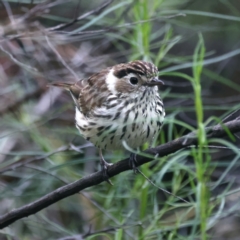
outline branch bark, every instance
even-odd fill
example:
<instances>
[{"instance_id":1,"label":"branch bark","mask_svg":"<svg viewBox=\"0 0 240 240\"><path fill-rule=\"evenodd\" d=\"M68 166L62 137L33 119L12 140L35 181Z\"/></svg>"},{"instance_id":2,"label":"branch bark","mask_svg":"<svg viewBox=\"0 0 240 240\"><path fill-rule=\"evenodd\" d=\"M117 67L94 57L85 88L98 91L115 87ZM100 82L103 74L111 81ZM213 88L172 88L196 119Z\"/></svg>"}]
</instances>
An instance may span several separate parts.
<instances>
[{"instance_id":1,"label":"branch bark","mask_svg":"<svg viewBox=\"0 0 240 240\"><path fill-rule=\"evenodd\" d=\"M33 202L11 211L1 216L0 217L0 229L8 226L12 223L18 220L28 216L34 214L56 202L67 197L77 193L82 190L92 186L97 185L103 182L104 178L102 172L98 171L72 183L66 185L61 187L50 193L40 198ZM196 132L191 132L191 133L179 138L169 142L147 150L143 152L151 156L155 156L162 157L174 153L179 150L183 149L192 145L197 145L197 137ZM207 127L206 131L208 139L213 138L217 138L227 136L226 128L232 133L240 132L240 120L234 120L225 123L222 125L219 124L212 127ZM110 178L120 173L131 169L129 165L129 159L127 158L116 163L112 165L108 168L108 173ZM145 157L139 154L136 158L137 162L136 166L140 166L155 159L152 157Z\"/></svg>"}]
</instances>

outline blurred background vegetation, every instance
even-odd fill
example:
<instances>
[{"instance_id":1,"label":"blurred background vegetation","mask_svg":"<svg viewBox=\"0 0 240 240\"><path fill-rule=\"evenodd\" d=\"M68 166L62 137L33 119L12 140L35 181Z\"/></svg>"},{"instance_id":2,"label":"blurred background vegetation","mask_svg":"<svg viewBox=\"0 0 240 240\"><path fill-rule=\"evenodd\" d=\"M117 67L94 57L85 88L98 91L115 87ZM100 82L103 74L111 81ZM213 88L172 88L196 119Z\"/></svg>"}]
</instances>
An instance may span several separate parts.
<instances>
[{"instance_id":1,"label":"blurred background vegetation","mask_svg":"<svg viewBox=\"0 0 240 240\"><path fill-rule=\"evenodd\" d=\"M166 121L155 145L170 141L195 129L199 129L199 146L185 149L141 167L141 171L157 185L187 200L189 205L172 196L167 195L151 184L142 175L135 175L129 171L112 178L114 186L104 183L65 199L27 218L19 220L0 232L0 239L169 239L199 239L238 240L240 235L239 176L239 143L238 136L211 140L206 139L203 127L217 124L232 112L240 108L240 0L166 0L64 1L60 0L50 1L5 0L0 2L0 184L0 215L33 201L63 185L69 183L100 169L96 149L80 136L74 125L74 105L69 94L59 89L46 87L48 83L59 81L72 82L87 77L105 67L136 59L140 59L155 62L166 85L160 90L166 109ZM124 153L116 152L105 152L105 159L112 163L124 158Z\"/></svg>"}]
</instances>

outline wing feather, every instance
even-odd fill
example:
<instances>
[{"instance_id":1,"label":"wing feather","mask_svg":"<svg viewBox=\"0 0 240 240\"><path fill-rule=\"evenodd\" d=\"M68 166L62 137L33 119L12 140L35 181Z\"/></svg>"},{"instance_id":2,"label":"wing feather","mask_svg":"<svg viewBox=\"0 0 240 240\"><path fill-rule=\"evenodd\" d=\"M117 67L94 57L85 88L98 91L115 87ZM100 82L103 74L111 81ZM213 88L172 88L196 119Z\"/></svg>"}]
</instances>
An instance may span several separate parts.
<instances>
[{"instance_id":1,"label":"wing feather","mask_svg":"<svg viewBox=\"0 0 240 240\"><path fill-rule=\"evenodd\" d=\"M53 83L49 84L49 86L53 86L63 88L69 91L73 99L75 104L83 115L88 116L96 109L94 108L100 107L104 104L110 93L106 85L105 79L110 69L108 68L107 68L98 73L97 73L86 79L81 80L75 83L59 83L61 82Z\"/></svg>"}]
</instances>

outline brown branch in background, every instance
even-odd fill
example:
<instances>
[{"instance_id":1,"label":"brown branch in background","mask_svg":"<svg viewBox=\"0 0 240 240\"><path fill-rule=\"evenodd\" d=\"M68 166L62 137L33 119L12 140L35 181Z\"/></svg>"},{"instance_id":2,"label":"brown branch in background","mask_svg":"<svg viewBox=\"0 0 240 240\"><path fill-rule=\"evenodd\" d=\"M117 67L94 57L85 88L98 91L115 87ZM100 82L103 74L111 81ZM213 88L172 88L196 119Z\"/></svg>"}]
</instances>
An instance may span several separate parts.
<instances>
[{"instance_id":1,"label":"brown branch in background","mask_svg":"<svg viewBox=\"0 0 240 240\"><path fill-rule=\"evenodd\" d=\"M14 170L20 167L22 167L33 162L34 162L38 161L43 160L55 154L60 152L64 152L68 150L71 150L71 146L63 146L53 151L43 155L39 156L38 156L24 160L20 160L15 163L13 163L5 167L0 169L0 174L1 174L8 171ZM2 154L4 154L3 152Z\"/></svg>"},{"instance_id":2,"label":"brown branch in background","mask_svg":"<svg viewBox=\"0 0 240 240\"><path fill-rule=\"evenodd\" d=\"M135 25L144 23L159 19L159 20L164 21L164 20L174 18L183 16L185 17L186 15L182 13L178 13L178 14L171 15L158 17L150 18L146 20L141 20L133 22L128 22L123 24L117 25L112 24L111 26L97 30L81 31L76 33L60 31L56 31L59 33L68 33L69 36L90 35L91 33L92 35L96 35L100 33L109 32L116 32L118 28L119 29L131 29L131 27ZM52 30L51 28L50 30Z\"/></svg>"},{"instance_id":3,"label":"brown branch in background","mask_svg":"<svg viewBox=\"0 0 240 240\"><path fill-rule=\"evenodd\" d=\"M41 155L30 158L24 159L25 158L18 160L18 161L8 165L6 167L0 168L0 174L4 173L5 172L15 170L18 168L25 166L34 162L35 164L35 162L43 160L57 153L74 150L73 151L81 152L81 149L83 149L90 146L93 146L93 144L89 143L84 144L78 147L74 146L71 142L69 145L62 146L55 150L46 154ZM9 155L6 153L1 152L1 154L5 155Z\"/></svg>"},{"instance_id":4,"label":"brown branch in background","mask_svg":"<svg viewBox=\"0 0 240 240\"><path fill-rule=\"evenodd\" d=\"M68 23L60 24L56 26L49 28L47 29L50 31L52 31L61 30L70 26L77 22L86 18L91 15L96 14L98 14L113 2L113 0L108 0L110 1L105 2L95 9L92 10L74 19L70 22Z\"/></svg>"},{"instance_id":5,"label":"brown branch in background","mask_svg":"<svg viewBox=\"0 0 240 240\"><path fill-rule=\"evenodd\" d=\"M24 22L22 21L30 20L31 16L32 17L36 18L35 17L42 14L46 11L48 11L48 9L58 5L67 3L68 2L72 0L57 0L55 1L49 0L42 3L38 4L27 12L27 13L20 18L19 17L19 21Z\"/></svg>"},{"instance_id":6,"label":"brown branch in background","mask_svg":"<svg viewBox=\"0 0 240 240\"><path fill-rule=\"evenodd\" d=\"M1 229L20 219L36 213L41 210L60 200L77 193L82 190L92 186L98 185L104 181L104 177L101 171L98 171L72 183L59 188L35 201L19 208L13 210L5 214L0 217L0 229ZM176 152L189 146L197 144L197 137L196 132L191 132L191 133L179 138L169 142L147 150L143 152L149 155L152 157L146 157L138 154L136 158L137 162L137 167L141 165L154 160L154 156L162 157ZM240 131L240 120L234 120L226 123L223 126L219 124L212 127L207 127L206 131L208 139L220 137L227 136L226 128L228 128L231 133L235 133ZM108 168L108 174L110 178L124 171L130 170L129 159L127 158L116 163L112 165Z\"/></svg>"}]
</instances>

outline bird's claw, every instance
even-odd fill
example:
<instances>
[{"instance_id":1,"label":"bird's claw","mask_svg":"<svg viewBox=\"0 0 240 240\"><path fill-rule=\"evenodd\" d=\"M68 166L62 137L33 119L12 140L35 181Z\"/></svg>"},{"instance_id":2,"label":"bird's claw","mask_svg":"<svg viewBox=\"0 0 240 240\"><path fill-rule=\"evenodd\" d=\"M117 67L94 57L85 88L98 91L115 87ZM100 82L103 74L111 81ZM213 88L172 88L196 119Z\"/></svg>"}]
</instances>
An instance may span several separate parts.
<instances>
[{"instance_id":1,"label":"bird's claw","mask_svg":"<svg viewBox=\"0 0 240 240\"><path fill-rule=\"evenodd\" d=\"M102 151L103 150L99 149L100 160L101 168L102 173L103 171L103 175L104 181L106 181L111 185L113 185L109 178L108 171L108 167L112 165L113 164L108 164L110 163L106 162L103 156Z\"/></svg>"},{"instance_id":2,"label":"bird's claw","mask_svg":"<svg viewBox=\"0 0 240 240\"><path fill-rule=\"evenodd\" d=\"M110 164L105 161L101 161L101 170L103 174L104 181L108 182L111 186L112 185L114 184L110 181L108 173L108 167L112 165L113 164Z\"/></svg>"},{"instance_id":3,"label":"bird's claw","mask_svg":"<svg viewBox=\"0 0 240 240\"><path fill-rule=\"evenodd\" d=\"M135 174L138 172L138 169L136 165L137 165L137 161L136 156L138 156L134 153L131 153L129 159L129 164L131 168Z\"/></svg>"}]
</instances>

